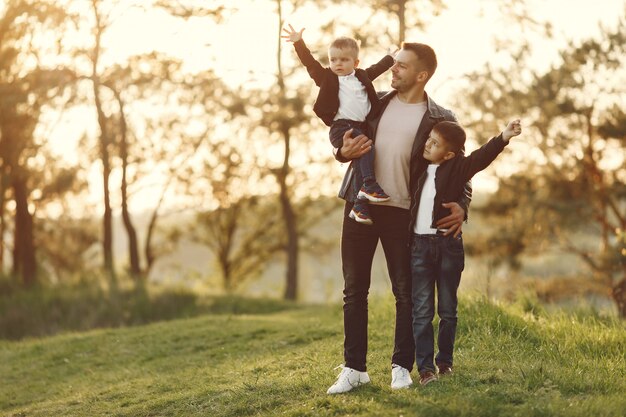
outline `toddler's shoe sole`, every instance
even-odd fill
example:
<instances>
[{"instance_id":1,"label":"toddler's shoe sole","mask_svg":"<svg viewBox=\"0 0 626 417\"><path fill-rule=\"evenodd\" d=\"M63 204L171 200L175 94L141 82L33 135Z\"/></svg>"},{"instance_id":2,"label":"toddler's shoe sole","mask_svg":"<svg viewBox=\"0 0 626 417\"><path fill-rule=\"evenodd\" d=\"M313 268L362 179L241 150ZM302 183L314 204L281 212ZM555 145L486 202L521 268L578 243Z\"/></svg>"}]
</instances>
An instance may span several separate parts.
<instances>
[{"instance_id":1,"label":"toddler's shoe sole","mask_svg":"<svg viewBox=\"0 0 626 417\"><path fill-rule=\"evenodd\" d=\"M390 200L389 196L384 197L374 196L376 195L371 195L367 193L362 190L361 189L358 193L357 198L367 199L368 200L372 202L385 202Z\"/></svg>"}]
</instances>

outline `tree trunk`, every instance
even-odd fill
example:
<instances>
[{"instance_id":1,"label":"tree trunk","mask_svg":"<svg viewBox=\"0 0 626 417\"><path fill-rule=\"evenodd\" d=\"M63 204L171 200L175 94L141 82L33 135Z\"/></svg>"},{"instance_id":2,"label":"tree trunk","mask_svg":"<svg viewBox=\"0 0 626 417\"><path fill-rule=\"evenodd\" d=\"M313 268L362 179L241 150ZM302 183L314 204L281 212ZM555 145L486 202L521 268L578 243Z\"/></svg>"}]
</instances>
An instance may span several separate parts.
<instances>
[{"instance_id":1,"label":"tree trunk","mask_svg":"<svg viewBox=\"0 0 626 417\"><path fill-rule=\"evenodd\" d=\"M8 186L7 181L8 177L5 171L4 160L3 164L0 168L0 275L4 274L4 253L5 247L4 240L4 236L6 229L5 217L6 205L6 191Z\"/></svg>"},{"instance_id":2,"label":"tree trunk","mask_svg":"<svg viewBox=\"0 0 626 417\"><path fill-rule=\"evenodd\" d=\"M620 318L626 318L626 277L619 280L617 284L613 286L612 291L612 295L613 299L617 306L618 312Z\"/></svg>"},{"instance_id":3,"label":"tree trunk","mask_svg":"<svg viewBox=\"0 0 626 417\"><path fill-rule=\"evenodd\" d=\"M13 182L14 200L16 205L15 226L15 232L13 256L13 271L14 275L21 278L25 286L32 286L36 281L36 273L37 267L36 263L33 233L33 219L31 214L28 209L28 193L25 181L21 179L15 178Z\"/></svg>"},{"instance_id":4,"label":"tree trunk","mask_svg":"<svg viewBox=\"0 0 626 417\"><path fill-rule=\"evenodd\" d=\"M296 225L296 216L289 198L288 191L288 187L286 182L288 169L283 169L279 177L280 191L280 200L282 212L285 221L285 225L287 233L287 243L286 247L287 259L286 286L284 296L285 299L292 300L297 300L298 284L298 258L299 254L297 228ZM284 163L288 163L287 157ZM288 139L286 145L288 148Z\"/></svg>"},{"instance_id":5,"label":"tree trunk","mask_svg":"<svg viewBox=\"0 0 626 417\"><path fill-rule=\"evenodd\" d=\"M398 2L398 7L399 7L398 11L399 27L399 45L400 47L403 41L404 43L406 31L406 20L405 16L406 10L406 0L402 0Z\"/></svg>"},{"instance_id":6,"label":"tree trunk","mask_svg":"<svg viewBox=\"0 0 626 417\"><path fill-rule=\"evenodd\" d=\"M152 240L156 226L158 217L158 212L163 196L162 196L161 200L153 212L151 216L149 224L147 230L144 252L146 260L146 267L143 275L147 278L152 267L154 263L155 257L152 247Z\"/></svg>"},{"instance_id":7,"label":"tree trunk","mask_svg":"<svg viewBox=\"0 0 626 417\"><path fill-rule=\"evenodd\" d=\"M288 126L284 126L282 132L285 148L283 166L277 176L280 189L280 199L281 209L285 223L287 238L286 250L287 258L286 284L284 298L288 300L296 300L298 291L298 260L299 254L298 239L296 215L291 201L289 197L289 188L287 182L287 178L290 171L289 163L290 151L290 135Z\"/></svg>"},{"instance_id":8,"label":"tree trunk","mask_svg":"<svg viewBox=\"0 0 626 417\"><path fill-rule=\"evenodd\" d=\"M109 178L111 173L109 149L110 138L110 134L108 130L106 117L102 108L102 104L100 96L100 80L97 72L101 45L101 37L104 29L100 17L96 1L92 2L96 25L95 44L92 59L92 80L95 104L97 112L98 122L100 129L100 156L102 161L103 177L103 202L104 206L103 225L103 246L104 266L105 270L108 274L112 284L115 284L115 276L113 254L112 212L110 202Z\"/></svg>"},{"instance_id":9,"label":"tree trunk","mask_svg":"<svg viewBox=\"0 0 626 417\"><path fill-rule=\"evenodd\" d=\"M112 89L119 104L120 120L120 155L122 162L122 182L121 180L122 213L123 223L127 232L129 256L130 272L133 278L138 279L141 277L141 273L137 235L136 230L132 222L130 214L128 209L127 180L128 156L127 127L124 110L124 104L119 93Z\"/></svg>"},{"instance_id":10,"label":"tree trunk","mask_svg":"<svg viewBox=\"0 0 626 417\"><path fill-rule=\"evenodd\" d=\"M290 137L288 121L281 122L281 133L283 137L285 147L283 165L277 176L280 189L280 201L287 234L287 243L286 248L287 260L286 283L284 298L289 300L293 300L297 299L298 281L298 240L296 218L289 196L287 180L290 170L289 162L290 154ZM286 101L284 78L282 67L281 56L282 44L281 35L283 22L282 17L282 7L281 0L277 0L278 22L277 76L278 85L280 90L280 102Z\"/></svg>"}]
</instances>

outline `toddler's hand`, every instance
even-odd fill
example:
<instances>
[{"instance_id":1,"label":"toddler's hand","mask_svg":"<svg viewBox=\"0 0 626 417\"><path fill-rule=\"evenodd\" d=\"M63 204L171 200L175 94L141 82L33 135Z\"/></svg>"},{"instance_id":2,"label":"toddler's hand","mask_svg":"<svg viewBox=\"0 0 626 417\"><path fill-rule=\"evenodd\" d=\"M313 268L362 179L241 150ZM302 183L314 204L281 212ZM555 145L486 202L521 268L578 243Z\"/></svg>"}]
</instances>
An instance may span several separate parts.
<instances>
[{"instance_id":1,"label":"toddler's hand","mask_svg":"<svg viewBox=\"0 0 626 417\"><path fill-rule=\"evenodd\" d=\"M285 28L281 29L287 34L285 35L281 35L281 38L283 38L290 42L296 42L302 39L302 34L305 29L306 28L303 28L299 31L297 31L293 28L291 24L289 24L289 31Z\"/></svg>"}]
</instances>

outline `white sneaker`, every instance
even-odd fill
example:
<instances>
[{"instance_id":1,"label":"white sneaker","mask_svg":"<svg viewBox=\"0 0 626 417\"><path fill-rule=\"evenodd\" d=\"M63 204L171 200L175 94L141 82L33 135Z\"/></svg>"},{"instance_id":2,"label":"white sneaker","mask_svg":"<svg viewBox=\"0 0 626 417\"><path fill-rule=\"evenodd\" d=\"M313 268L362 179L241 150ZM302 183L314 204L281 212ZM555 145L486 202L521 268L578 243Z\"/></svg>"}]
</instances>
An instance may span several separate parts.
<instances>
[{"instance_id":1,"label":"white sneaker","mask_svg":"<svg viewBox=\"0 0 626 417\"><path fill-rule=\"evenodd\" d=\"M363 372L341 365L342 371L338 376L336 382L327 390L327 394L338 394L347 392L359 386L369 383L370 379L367 372Z\"/></svg>"},{"instance_id":2,"label":"white sneaker","mask_svg":"<svg viewBox=\"0 0 626 417\"><path fill-rule=\"evenodd\" d=\"M409 388L413 383L411 378L410 373L407 369L401 366L392 363L392 376L391 389L402 389Z\"/></svg>"}]
</instances>

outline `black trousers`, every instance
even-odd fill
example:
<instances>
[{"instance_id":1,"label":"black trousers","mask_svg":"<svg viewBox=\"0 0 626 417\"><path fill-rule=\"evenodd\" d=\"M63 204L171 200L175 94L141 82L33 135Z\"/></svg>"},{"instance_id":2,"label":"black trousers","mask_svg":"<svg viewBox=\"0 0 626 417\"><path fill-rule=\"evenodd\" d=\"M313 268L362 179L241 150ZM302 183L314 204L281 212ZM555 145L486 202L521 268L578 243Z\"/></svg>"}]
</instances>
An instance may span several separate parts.
<instances>
[{"instance_id":1,"label":"black trousers","mask_svg":"<svg viewBox=\"0 0 626 417\"><path fill-rule=\"evenodd\" d=\"M413 368L415 349L412 326L411 276L408 227L410 215L408 210L395 207L371 204L369 209L374 225L363 225L348 217L353 203L347 202L344 211L341 245L342 266L344 279L344 352L345 366L361 371L366 371L368 312L368 296L371 279L371 269L376 246L380 240L383 248L395 301L396 310L394 348L391 362L410 370Z\"/></svg>"}]
</instances>

